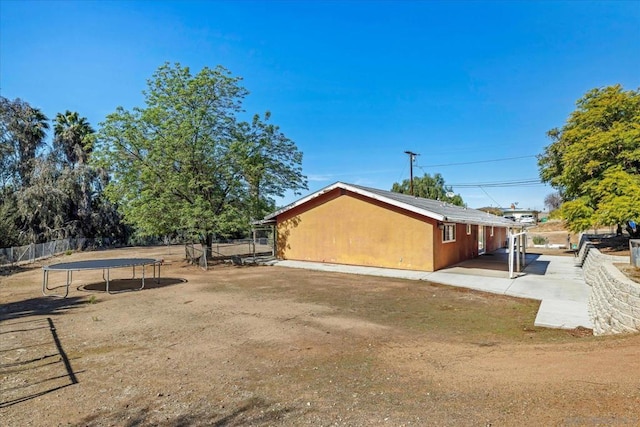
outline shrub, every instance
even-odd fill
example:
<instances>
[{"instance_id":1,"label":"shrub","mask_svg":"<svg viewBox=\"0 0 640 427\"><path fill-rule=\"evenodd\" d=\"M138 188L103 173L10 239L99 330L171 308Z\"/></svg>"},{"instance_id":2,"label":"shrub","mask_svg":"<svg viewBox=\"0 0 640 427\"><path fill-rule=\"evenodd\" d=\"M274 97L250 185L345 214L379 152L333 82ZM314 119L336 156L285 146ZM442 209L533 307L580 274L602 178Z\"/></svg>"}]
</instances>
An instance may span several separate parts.
<instances>
[{"instance_id":1,"label":"shrub","mask_svg":"<svg viewBox=\"0 0 640 427\"><path fill-rule=\"evenodd\" d=\"M533 236L532 240L533 240L534 245L544 245L548 243L548 239L542 236Z\"/></svg>"}]
</instances>

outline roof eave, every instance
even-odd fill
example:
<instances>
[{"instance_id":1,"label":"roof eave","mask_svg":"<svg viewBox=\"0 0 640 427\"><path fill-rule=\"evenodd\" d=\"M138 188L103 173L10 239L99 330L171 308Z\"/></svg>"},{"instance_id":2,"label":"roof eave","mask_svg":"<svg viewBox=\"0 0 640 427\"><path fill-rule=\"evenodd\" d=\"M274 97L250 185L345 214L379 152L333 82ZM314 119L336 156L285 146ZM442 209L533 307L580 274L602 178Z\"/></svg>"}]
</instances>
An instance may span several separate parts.
<instances>
[{"instance_id":1,"label":"roof eave","mask_svg":"<svg viewBox=\"0 0 640 427\"><path fill-rule=\"evenodd\" d=\"M279 215L298 206L300 206L337 188L341 188L360 195L391 205L425 216L429 217L436 220L443 221L447 220L446 216L391 199L379 195L341 182L337 182L316 192L304 198L298 200L265 217L265 220L275 219Z\"/></svg>"},{"instance_id":2,"label":"roof eave","mask_svg":"<svg viewBox=\"0 0 640 427\"><path fill-rule=\"evenodd\" d=\"M489 218L485 221L462 218L451 218L435 212L393 199L341 182L336 182L288 205L266 216L263 221L274 221L281 214L304 204L325 194L338 188L346 190L380 202L400 208L438 221L487 226L495 226L509 228L517 228L517 224L505 223L501 221L493 221Z\"/></svg>"}]
</instances>

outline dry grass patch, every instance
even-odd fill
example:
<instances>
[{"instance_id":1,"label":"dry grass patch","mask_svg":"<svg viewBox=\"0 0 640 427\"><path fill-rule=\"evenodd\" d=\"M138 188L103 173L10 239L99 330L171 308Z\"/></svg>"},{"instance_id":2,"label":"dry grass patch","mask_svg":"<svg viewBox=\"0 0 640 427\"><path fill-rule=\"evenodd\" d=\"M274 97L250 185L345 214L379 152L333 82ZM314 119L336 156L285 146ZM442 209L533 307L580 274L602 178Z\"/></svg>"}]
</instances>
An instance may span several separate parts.
<instances>
[{"instance_id":1,"label":"dry grass patch","mask_svg":"<svg viewBox=\"0 0 640 427\"><path fill-rule=\"evenodd\" d=\"M422 282L270 267L217 267L208 273L182 262L182 248L135 249L135 256L160 256L166 260L161 276L171 285L114 295L99 294L92 304L87 303L94 293L73 289L68 301L40 297L41 268L26 269L0 278L0 377L3 383L0 416L5 425L161 426L306 425L564 425L579 416L586 420L607 417L639 423L636 410L640 405L640 390L631 372L640 372L640 337L595 338L582 332L533 328L538 302L475 292ZM50 319L78 383L70 383L49 329L24 328L32 323L37 327ZM131 256L132 251L71 255L72 258ZM78 285L100 282L99 275L77 276Z\"/></svg>"},{"instance_id":2,"label":"dry grass patch","mask_svg":"<svg viewBox=\"0 0 640 427\"><path fill-rule=\"evenodd\" d=\"M296 272L290 269L267 267L255 267L247 270L247 274L235 275L232 283L224 281L218 286L208 288L208 292L249 292L253 297L290 299L300 303L310 303L328 307L331 318L358 318L363 322L401 329L407 333L426 334L431 338L443 341L468 342L500 341L505 342L560 342L572 339L567 331L533 327L534 322L539 306L539 301L497 295L426 282L311 271Z\"/></svg>"}]
</instances>

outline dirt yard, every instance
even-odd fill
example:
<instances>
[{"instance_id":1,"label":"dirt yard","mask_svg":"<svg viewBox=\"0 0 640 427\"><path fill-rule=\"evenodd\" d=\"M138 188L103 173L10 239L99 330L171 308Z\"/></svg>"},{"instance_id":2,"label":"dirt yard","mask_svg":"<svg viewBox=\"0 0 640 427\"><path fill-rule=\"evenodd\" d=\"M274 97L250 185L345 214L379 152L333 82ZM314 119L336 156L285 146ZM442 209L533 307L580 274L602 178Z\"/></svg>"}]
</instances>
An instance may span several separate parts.
<instances>
[{"instance_id":1,"label":"dirt yard","mask_svg":"<svg viewBox=\"0 0 640 427\"><path fill-rule=\"evenodd\" d=\"M596 338L587 331L560 331L533 327L538 302L467 291L429 283L259 266L247 267L219 267L207 272L186 264L182 247L163 247L73 254L46 261L50 263L94 258L149 257L165 259L159 285L148 281L146 290L108 295L97 291L104 288L101 272L75 272L73 289L66 300L41 296L42 269L32 265L0 276L0 426L238 426L243 425L384 426L433 425L496 426L548 425L583 426L640 424L640 335ZM122 289L139 285L129 280L130 270L112 270L113 287ZM65 273L51 273L50 281L63 282Z\"/></svg>"}]
</instances>

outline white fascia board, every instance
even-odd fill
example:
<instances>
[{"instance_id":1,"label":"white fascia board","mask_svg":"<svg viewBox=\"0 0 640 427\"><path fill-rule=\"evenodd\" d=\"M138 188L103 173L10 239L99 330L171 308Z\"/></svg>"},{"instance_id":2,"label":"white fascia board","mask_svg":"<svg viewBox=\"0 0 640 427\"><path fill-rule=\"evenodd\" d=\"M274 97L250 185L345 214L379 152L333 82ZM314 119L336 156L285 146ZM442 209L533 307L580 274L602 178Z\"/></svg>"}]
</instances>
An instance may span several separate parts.
<instances>
[{"instance_id":1,"label":"white fascia board","mask_svg":"<svg viewBox=\"0 0 640 427\"><path fill-rule=\"evenodd\" d=\"M311 200L320 196L336 188L341 188L344 184L337 182L324 188L317 191L282 208L272 213L265 217L265 220L275 219L278 216L287 211L306 203Z\"/></svg>"},{"instance_id":2,"label":"white fascia board","mask_svg":"<svg viewBox=\"0 0 640 427\"><path fill-rule=\"evenodd\" d=\"M279 210L265 217L265 220L273 219L285 212L306 203L311 200L320 196L337 188L345 189L351 192L395 206L440 221L446 221L446 217L442 215L391 199L357 188L341 182L337 182L291 204L286 206Z\"/></svg>"}]
</instances>

